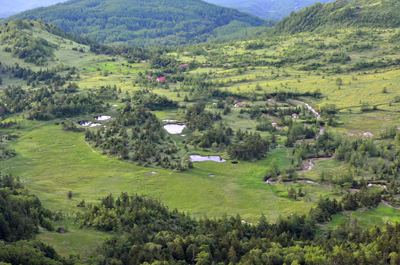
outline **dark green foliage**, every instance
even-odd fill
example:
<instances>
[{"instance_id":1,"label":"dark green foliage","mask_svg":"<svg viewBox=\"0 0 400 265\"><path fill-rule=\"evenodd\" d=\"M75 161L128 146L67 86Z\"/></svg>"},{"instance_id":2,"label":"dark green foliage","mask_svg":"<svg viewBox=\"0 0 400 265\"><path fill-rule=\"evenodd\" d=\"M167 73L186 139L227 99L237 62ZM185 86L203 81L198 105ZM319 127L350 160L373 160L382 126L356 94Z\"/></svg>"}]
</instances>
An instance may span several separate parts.
<instances>
[{"instance_id":1,"label":"dark green foliage","mask_svg":"<svg viewBox=\"0 0 400 265\"><path fill-rule=\"evenodd\" d=\"M59 256L53 248L39 241L30 241L22 240L17 242L9 244L5 244L4 242L0 241L0 264L5 264L1 262L5 262L7 264L18 265L22 264L27 265L35 265L39 264L52 265L75 264L73 261L69 262L63 258Z\"/></svg>"},{"instance_id":2,"label":"dark green foliage","mask_svg":"<svg viewBox=\"0 0 400 265\"><path fill-rule=\"evenodd\" d=\"M329 57L327 61L329 62L327 63L338 63L345 64L346 62L351 60L351 59L346 53L342 52L333 52Z\"/></svg>"},{"instance_id":3,"label":"dark green foliage","mask_svg":"<svg viewBox=\"0 0 400 265\"><path fill-rule=\"evenodd\" d=\"M23 186L18 179L14 179L11 175L8 175L0 177L0 239L8 242L12 242L24 239L29 239L33 237L33 235L39 231L39 225L49 230L54 230L51 220L56 217L52 212L42 207L41 203L37 197L29 193Z\"/></svg>"},{"instance_id":4,"label":"dark green foliage","mask_svg":"<svg viewBox=\"0 0 400 265\"><path fill-rule=\"evenodd\" d=\"M33 87L41 82L48 85L52 84L55 86L63 86L67 81L72 80L72 75L76 74L76 69L74 68L66 67L60 70L70 70L65 76L61 76L58 72L60 71L54 68L52 69L40 70L36 72L30 69L31 68L26 68L20 67L18 63L11 66L5 65L3 69L5 74L10 72L12 76L16 78L20 78L27 81L27 85L31 85Z\"/></svg>"},{"instance_id":5,"label":"dark green foliage","mask_svg":"<svg viewBox=\"0 0 400 265\"><path fill-rule=\"evenodd\" d=\"M122 43L129 46L137 45L141 46L159 44L157 43L171 45L193 42L201 42L208 39L214 29L226 25L235 20L248 23L253 26L259 26L263 25L263 20L235 10L213 5L198 0L182 1L167 1L153 0L144 2L137 0L133 1L123 0L114 1L96 0L85 0L81 1L72 1L67 4L59 4L49 7L35 9L21 13L6 19L8 21L17 18L36 20L41 19L65 30L79 34L87 34L101 42L110 43Z\"/></svg>"},{"instance_id":6,"label":"dark green foliage","mask_svg":"<svg viewBox=\"0 0 400 265\"><path fill-rule=\"evenodd\" d=\"M376 207L381 201L381 195L378 193L372 193L368 191L368 190L364 188L357 193L355 194L350 194L352 193L347 194L342 198L343 210L349 211L358 209L360 207Z\"/></svg>"},{"instance_id":7,"label":"dark green foliage","mask_svg":"<svg viewBox=\"0 0 400 265\"><path fill-rule=\"evenodd\" d=\"M152 93L147 94L149 95L144 95L144 91L135 91L133 97L134 100L131 102L136 105L140 105L151 110L151 111L158 110L168 109L172 108L176 108L178 107L178 103L168 99L166 96L160 96L156 94Z\"/></svg>"},{"instance_id":8,"label":"dark green foliage","mask_svg":"<svg viewBox=\"0 0 400 265\"><path fill-rule=\"evenodd\" d=\"M16 87L8 87L1 98L0 105L3 114L10 113L17 113L26 110L31 110L27 119L48 120L53 118L72 117L84 113L103 112L106 108L102 99L111 98L115 92L111 87L103 87L95 93L79 94L71 94L77 90L77 85L74 83L69 83L65 88L61 88L55 85L54 88L52 85L35 90L23 90L20 86Z\"/></svg>"},{"instance_id":9,"label":"dark green foliage","mask_svg":"<svg viewBox=\"0 0 400 265\"><path fill-rule=\"evenodd\" d=\"M222 119L220 118L222 117L218 114L212 114L214 113L204 111L205 107L205 105L203 102L199 102L186 110L185 117L186 123L187 121L187 127L191 130L203 130L210 126L214 121Z\"/></svg>"},{"instance_id":10,"label":"dark green foliage","mask_svg":"<svg viewBox=\"0 0 400 265\"><path fill-rule=\"evenodd\" d=\"M231 147L227 151L231 159L240 159L245 160L260 159L266 156L266 153L269 149L269 144L270 144L268 140L262 138L259 133L255 132L254 134L250 132L243 137L245 141L236 144Z\"/></svg>"},{"instance_id":11,"label":"dark green foliage","mask_svg":"<svg viewBox=\"0 0 400 265\"><path fill-rule=\"evenodd\" d=\"M363 245L375 241L379 242L382 235L389 236L377 228L371 233L369 229L362 233L360 228L353 225L340 225L343 229L341 238L336 236L336 230L332 234L336 239L330 241L330 231L327 238L315 238L316 230L316 223L328 221L332 215L340 212L350 204L353 210L362 207L375 207L380 201L380 195L363 189L358 193L346 195L341 201L320 198L315 208L311 209L309 215L291 214L287 217L279 217L276 223L268 223L263 214L256 225L248 225L239 215L228 218L226 215L219 219L210 219L206 217L196 220L176 210L171 211L158 201L141 196L123 193L115 200L111 194L103 199L101 205L90 205L86 211L77 214L77 221L84 227L92 227L107 231L111 230L119 231L119 236L109 238L97 249L98 259L88 260L89 265L98 262L111 264L117 260L125 264L142 264L146 262L151 263L164 260L168 257L168 264L191 264L196 261L201 264L222 263L234 262L240 264L251 264L257 258L261 264L297 264L286 261L296 260L304 264L314 264L305 261L305 257L288 255L288 253L307 253L308 258L314 257L319 260L336 259L336 253L330 250L350 241L355 243L355 248L363 248ZM392 237L398 238L400 234L400 228L389 224L385 227ZM304 195L301 190L297 191L292 188L289 193L293 199ZM350 256L354 248L343 248L343 255ZM384 259L377 251L375 254ZM394 248L389 251L398 251ZM338 264L333 262L327 264ZM359 264L356 260L354 264Z\"/></svg>"},{"instance_id":12,"label":"dark green foliage","mask_svg":"<svg viewBox=\"0 0 400 265\"><path fill-rule=\"evenodd\" d=\"M271 132L276 130L267 119L267 121L263 120L265 121L262 121L255 126L257 127L255 127L257 131L271 131Z\"/></svg>"},{"instance_id":13,"label":"dark green foliage","mask_svg":"<svg viewBox=\"0 0 400 265\"><path fill-rule=\"evenodd\" d=\"M85 129L83 128L77 127L77 125L71 121L72 122L66 122L62 124L62 130L66 131L81 132L85 131ZM68 198L69 196L71 194L68 194ZM72 197L72 194L71 195Z\"/></svg>"},{"instance_id":14,"label":"dark green foliage","mask_svg":"<svg viewBox=\"0 0 400 265\"><path fill-rule=\"evenodd\" d=\"M112 237L99 249L99 253L105 254L105 259L109 260L113 257L119 259L125 264L133 263L138 264L160 260L167 255L173 260L182 260L183 264L189 263L205 255L211 261L220 262L228 259L228 252L236 252L235 259L239 260L253 248L260 248L264 249L272 242L278 242L285 246L292 245L287 237L291 234L297 237L312 238L315 230L314 224L304 216L294 215L288 218L281 219L275 224L269 224L263 215L258 225L252 226L242 222L240 215L228 218L226 215L220 219L203 218L198 221L176 210L171 211L158 201L136 195L130 196L123 192L115 202L111 195L104 198L102 204L89 206L86 212L77 214L77 219L83 227L94 227L104 230L114 230L121 229L125 234L120 238ZM117 250L117 245L122 247ZM204 255L198 255L204 251ZM104 248L109 251L103 252ZM230 259L234 258L231 254ZM265 242L264 238L268 238Z\"/></svg>"},{"instance_id":15,"label":"dark green foliage","mask_svg":"<svg viewBox=\"0 0 400 265\"><path fill-rule=\"evenodd\" d=\"M124 108L120 112L116 118L107 129L102 128L96 132L92 132L86 129L85 135L85 139L94 143L96 147L102 148L104 153L107 151L109 155L118 155L122 159L127 160L129 159L136 163L148 166L152 163L165 168L177 168L181 170L187 169L179 162L173 162L173 155L178 151L176 147L169 145L166 141L167 136L166 132L155 115L147 109L142 106L150 102L146 100L140 101L139 99L140 104L134 105L128 102ZM167 104L173 101L165 100ZM155 95L155 98L162 98Z\"/></svg>"},{"instance_id":16,"label":"dark green foliage","mask_svg":"<svg viewBox=\"0 0 400 265\"><path fill-rule=\"evenodd\" d=\"M38 38L34 38L25 33L23 30L29 30L33 28L29 22L20 20L16 20L0 25L0 44L7 45L4 49L4 52L8 52L12 54L12 56L37 65L41 65L47 58L53 56L53 52L56 47L48 42L44 39L39 37Z\"/></svg>"},{"instance_id":17,"label":"dark green foliage","mask_svg":"<svg viewBox=\"0 0 400 265\"><path fill-rule=\"evenodd\" d=\"M205 132L199 137L193 137L195 138L192 142L193 146L195 144L200 147L203 148L210 148L214 143L218 146L226 146L230 145L231 141L230 137L233 135L233 130L229 127L227 127L221 124L219 124L214 127L210 129Z\"/></svg>"}]
</instances>

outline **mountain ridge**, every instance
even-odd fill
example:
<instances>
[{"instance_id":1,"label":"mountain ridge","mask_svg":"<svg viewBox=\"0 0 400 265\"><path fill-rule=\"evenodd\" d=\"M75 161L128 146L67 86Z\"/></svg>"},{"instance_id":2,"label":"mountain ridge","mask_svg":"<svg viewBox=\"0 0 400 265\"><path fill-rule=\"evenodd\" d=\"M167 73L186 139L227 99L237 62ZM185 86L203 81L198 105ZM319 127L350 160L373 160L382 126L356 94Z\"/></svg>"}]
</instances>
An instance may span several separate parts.
<instances>
[{"instance_id":1,"label":"mountain ridge","mask_svg":"<svg viewBox=\"0 0 400 265\"><path fill-rule=\"evenodd\" d=\"M123 0L112 1L98 0L72 0L47 7L43 7L23 12L0 21L1 22L9 21L16 18L36 20L40 18L44 21L76 34L86 34L104 43L123 44L143 46L162 44L167 45L186 44L190 42L196 43L205 41L212 36L212 31L219 27L227 25L234 21L245 22L253 26L263 26L265 22L261 19L234 9L221 7L198 0L185 1L181 0L172 2L157 0L144 1L140 0L131 1Z\"/></svg>"},{"instance_id":2,"label":"mountain ridge","mask_svg":"<svg viewBox=\"0 0 400 265\"><path fill-rule=\"evenodd\" d=\"M204 0L207 2L222 6L228 7L235 8L239 10L259 17L266 20L273 19L278 21L282 19L293 11L297 11L308 6L315 4L319 0L288 0L284 1L264 0ZM333 0L329 0L326 2L330 2Z\"/></svg>"},{"instance_id":3,"label":"mountain ridge","mask_svg":"<svg viewBox=\"0 0 400 265\"><path fill-rule=\"evenodd\" d=\"M395 28L400 27L400 5L399 1L393 0L380 1L374 0L365 0L351 1L339 0L337 1L325 4L317 3L311 6L305 8L297 12L293 12L282 20L277 23L270 33L274 35L281 35L294 34L304 32L319 32L336 29L352 27L359 28L365 27L370 28Z\"/></svg>"}]
</instances>

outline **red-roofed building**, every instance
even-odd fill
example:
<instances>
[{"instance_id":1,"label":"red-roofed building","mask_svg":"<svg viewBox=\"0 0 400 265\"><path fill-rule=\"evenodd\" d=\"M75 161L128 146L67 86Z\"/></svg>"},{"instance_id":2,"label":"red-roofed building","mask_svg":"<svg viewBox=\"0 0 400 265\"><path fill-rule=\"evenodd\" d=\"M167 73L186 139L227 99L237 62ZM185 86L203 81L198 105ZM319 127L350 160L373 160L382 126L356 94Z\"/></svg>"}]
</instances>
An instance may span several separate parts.
<instances>
[{"instance_id":1,"label":"red-roofed building","mask_svg":"<svg viewBox=\"0 0 400 265\"><path fill-rule=\"evenodd\" d=\"M158 80L156 81L160 82L164 82L165 81L165 77L161 77L156 79Z\"/></svg>"}]
</instances>

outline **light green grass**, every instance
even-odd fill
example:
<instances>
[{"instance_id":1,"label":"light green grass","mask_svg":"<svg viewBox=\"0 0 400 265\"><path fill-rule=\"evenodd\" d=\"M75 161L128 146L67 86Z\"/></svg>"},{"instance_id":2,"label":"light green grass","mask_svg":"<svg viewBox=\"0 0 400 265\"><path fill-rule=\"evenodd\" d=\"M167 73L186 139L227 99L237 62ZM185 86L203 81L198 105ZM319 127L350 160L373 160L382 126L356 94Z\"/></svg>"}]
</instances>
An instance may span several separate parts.
<instances>
[{"instance_id":1,"label":"light green grass","mask_svg":"<svg viewBox=\"0 0 400 265\"><path fill-rule=\"evenodd\" d=\"M239 213L247 220L255 222L262 213L266 214L269 220L274 221L281 214L287 214L293 212L307 212L314 202L292 201L279 193L285 191L288 184L272 186L263 182L262 177L272 159L277 158L279 164L289 164L290 160L284 157L285 149L277 149L271 152L267 159L255 162L241 162L235 165L230 163L202 162L195 163L195 168L186 172L180 173L176 171L140 167L101 154L86 144L83 140L83 133L63 132L60 127L51 122L25 132L22 137L10 144L10 147L16 149L19 154L14 158L0 162L3 173L12 173L16 176L20 176L25 185L34 193L51 209L72 212L79 210L76 206L83 198L87 202L98 202L102 197L112 193L117 196L122 191L141 194L162 200L167 206L188 212L194 216L214 216L218 217L225 213L232 215ZM320 187L315 185L309 185L310 194L327 196L331 193L329 188ZM67 199L67 193L70 189L73 193L72 201ZM150 174L153 169L157 174ZM214 178L207 176L214 173Z\"/></svg>"},{"instance_id":2,"label":"light green grass","mask_svg":"<svg viewBox=\"0 0 400 265\"><path fill-rule=\"evenodd\" d=\"M400 210L386 206L382 205L378 207L371 210L356 211L349 214L353 217L357 218L359 224L362 229L366 229L371 228L375 226L384 227L387 222L393 223L400 222ZM349 222L350 217L342 214L337 214L333 216L331 221L325 225L327 228L332 229L337 226L341 222Z\"/></svg>"},{"instance_id":3,"label":"light green grass","mask_svg":"<svg viewBox=\"0 0 400 265\"><path fill-rule=\"evenodd\" d=\"M60 221L54 223L56 229L59 227L67 228L67 232L63 233L58 233L55 231L51 232L43 229L35 238L42 241L46 244L51 245L57 252L60 256L68 257L72 254L73 255L79 255L84 258L88 255L108 237L112 234L93 229L83 228L79 228L79 225L73 221L73 218L67 218L66 220Z\"/></svg>"}]
</instances>

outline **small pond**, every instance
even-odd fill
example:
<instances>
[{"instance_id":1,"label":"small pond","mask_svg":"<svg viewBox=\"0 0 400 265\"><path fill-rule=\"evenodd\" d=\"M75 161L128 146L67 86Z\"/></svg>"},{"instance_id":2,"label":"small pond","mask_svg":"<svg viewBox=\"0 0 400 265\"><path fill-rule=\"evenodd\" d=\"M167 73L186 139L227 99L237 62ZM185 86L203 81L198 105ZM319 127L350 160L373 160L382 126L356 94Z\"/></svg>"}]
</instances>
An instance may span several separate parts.
<instances>
[{"instance_id":1,"label":"small pond","mask_svg":"<svg viewBox=\"0 0 400 265\"><path fill-rule=\"evenodd\" d=\"M189 157L191 161L196 162L207 161L224 162L227 160L221 158L220 156L214 155L206 156L194 155L190 155Z\"/></svg>"},{"instance_id":2,"label":"small pond","mask_svg":"<svg viewBox=\"0 0 400 265\"><path fill-rule=\"evenodd\" d=\"M93 122L87 121L78 121L77 124L81 126L88 126Z\"/></svg>"},{"instance_id":3,"label":"small pond","mask_svg":"<svg viewBox=\"0 0 400 265\"><path fill-rule=\"evenodd\" d=\"M94 123L90 124L90 128L91 127L101 126L101 123Z\"/></svg>"},{"instance_id":4,"label":"small pond","mask_svg":"<svg viewBox=\"0 0 400 265\"><path fill-rule=\"evenodd\" d=\"M111 116L97 116L93 118L99 121L101 121L106 120L111 118Z\"/></svg>"},{"instance_id":5,"label":"small pond","mask_svg":"<svg viewBox=\"0 0 400 265\"><path fill-rule=\"evenodd\" d=\"M182 133L183 129L187 126L184 124L168 124L163 127L167 130L168 133L173 134L178 134Z\"/></svg>"}]
</instances>

